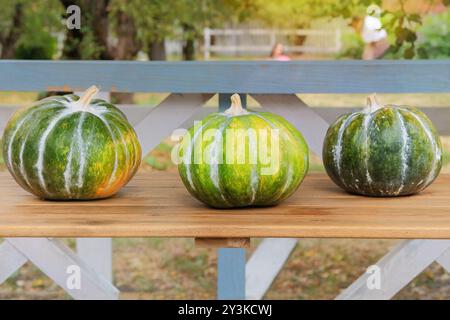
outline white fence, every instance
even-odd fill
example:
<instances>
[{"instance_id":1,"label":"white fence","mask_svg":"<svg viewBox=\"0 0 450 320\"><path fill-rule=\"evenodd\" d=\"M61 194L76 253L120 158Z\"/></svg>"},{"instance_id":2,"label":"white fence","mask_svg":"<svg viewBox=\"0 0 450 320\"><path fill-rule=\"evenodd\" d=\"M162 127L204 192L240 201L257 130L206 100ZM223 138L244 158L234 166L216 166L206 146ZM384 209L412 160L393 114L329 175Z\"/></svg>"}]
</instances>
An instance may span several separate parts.
<instances>
[{"instance_id":1,"label":"white fence","mask_svg":"<svg viewBox=\"0 0 450 320\"><path fill-rule=\"evenodd\" d=\"M284 44L285 51L289 53L305 53L328 54L338 53L341 49L341 30L338 28L330 30L314 29L281 30L261 29L215 29L205 28L203 32L204 34L204 42L203 51L205 60L209 59L212 53L219 53L231 55L249 54L264 55L268 56L274 45L279 42ZM292 44L292 38L296 37L306 37L305 41L300 45Z\"/></svg>"}]
</instances>

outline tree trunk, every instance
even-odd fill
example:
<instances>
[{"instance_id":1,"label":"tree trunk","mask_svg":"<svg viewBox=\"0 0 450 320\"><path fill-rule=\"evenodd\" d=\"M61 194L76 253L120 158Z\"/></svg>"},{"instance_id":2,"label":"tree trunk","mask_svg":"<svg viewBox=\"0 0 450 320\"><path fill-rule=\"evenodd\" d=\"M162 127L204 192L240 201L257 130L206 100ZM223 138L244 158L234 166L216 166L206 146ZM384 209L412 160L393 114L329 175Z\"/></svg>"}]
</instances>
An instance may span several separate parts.
<instances>
[{"instance_id":1,"label":"tree trunk","mask_svg":"<svg viewBox=\"0 0 450 320\"><path fill-rule=\"evenodd\" d=\"M113 59L112 49L108 43L109 27L109 21L108 10L109 0L99 0L95 1L85 0L60 0L65 9L71 5L78 5L81 10L81 19L82 29L73 29L71 30L67 28L62 55L62 59L82 59L83 55L81 51L81 44L85 36L84 30L91 30L96 44L99 50L97 52L98 56L84 56L84 58L93 59L109 60Z\"/></svg>"},{"instance_id":2,"label":"tree trunk","mask_svg":"<svg viewBox=\"0 0 450 320\"><path fill-rule=\"evenodd\" d=\"M194 41L192 38L188 38L183 46L182 54L183 52L183 60L195 60L195 48Z\"/></svg>"},{"instance_id":3,"label":"tree trunk","mask_svg":"<svg viewBox=\"0 0 450 320\"><path fill-rule=\"evenodd\" d=\"M0 42L2 46L2 50L1 53L0 58L5 59L10 59L14 58L14 56L18 41L19 40L23 23L23 3L19 3L15 5L14 13L11 28L6 35L0 34Z\"/></svg>"},{"instance_id":4,"label":"tree trunk","mask_svg":"<svg viewBox=\"0 0 450 320\"><path fill-rule=\"evenodd\" d=\"M185 23L182 27L185 34L186 40L183 46L182 50L183 60L195 60L195 38L194 33L195 35L195 29L193 26L186 24Z\"/></svg>"},{"instance_id":5,"label":"tree trunk","mask_svg":"<svg viewBox=\"0 0 450 320\"><path fill-rule=\"evenodd\" d=\"M62 59L78 60L82 58L81 52L80 50L80 46L83 40L84 33L79 29L75 29L69 30L71 29L66 28L64 43L62 53ZM81 9L82 15L84 11L81 1L65 0L61 0L61 4L62 4L64 8L65 13L67 9L70 5L78 5ZM82 20L86 17L82 16L81 24L86 22Z\"/></svg>"},{"instance_id":6,"label":"tree trunk","mask_svg":"<svg viewBox=\"0 0 450 320\"><path fill-rule=\"evenodd\" d=\"M117 19L118 19L118 23L116 32L118 40L117 45L114 52L114 60L131 60L136 58L136 56L140 49L140 44L136 38L137 30L133 19L123 11L119 11Z\"/></svg>"},{"instance_id":7,"label":"tree trunk","mask_svg":"<svg viewBox=\"0 0 450 320\"><path fill-rule=\"evenodd\" d=\"M149 46L148 51L149 59L157 61L158 60L162 61L166 60L165 40L160 40L162 41L153 41Z\"/></svg>"},{"instance_id":8,"label":"tree trunk","mask_svg":"<svg viewBox=\"0 0 450 320\"><path fill-rule=\"evenodd\" d=\"M110 2L109 0L102 0L90 1L88 0L88 3L91 8L90 10L91 14L89 24L91 26L93 34L97 44L101 49L99 56L99 59L104 60L110 60L114 59L114 55L113 50L110 45L108 41L109 35L109 21L108 6Z\"/></svg>"},{"instance_id":9,"label":"tree trunk","mask_svg":"<svg viewBox=\"0 0 450 320\"><path fill-rule=\"evenodd\" d=\"M81 30L75 29L71 30L67 30L64 41L63 49L62 54L62 59L64 59L77 60L82 58L80 49L80 45L83 39L83 34Z\"/></svg>"}]
</instances>

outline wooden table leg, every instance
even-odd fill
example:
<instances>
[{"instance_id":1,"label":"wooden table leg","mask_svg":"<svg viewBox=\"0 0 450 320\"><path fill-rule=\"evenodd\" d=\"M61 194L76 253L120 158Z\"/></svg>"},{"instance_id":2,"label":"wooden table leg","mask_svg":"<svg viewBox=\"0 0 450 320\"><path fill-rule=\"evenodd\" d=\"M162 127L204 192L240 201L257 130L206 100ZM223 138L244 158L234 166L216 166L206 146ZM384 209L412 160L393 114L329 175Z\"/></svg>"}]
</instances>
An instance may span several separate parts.
<instances>
[{"instance_id":1,"label":"wooden table leg","mask_svg":"<svg viewBox=\"0 0 450 320\"><path fill-rule=\"evenodd\" d=\"M220 300L242 300L246 298L246 253L245 248L250 248L250 238L195 238L195 246L199 248L217 248L218 258L217 287L217 298Z\"/></svg>"},{"instance_id":2,"label":"wooden table leg","mask_svg":"<svg viewBox=\"0 0 450 320\"><path fill-rule=\"evenodd\" d=\"M217 299L222 300L233 300L231 299L241 300L245 300L245 277L246 255L245 249L241 248L220 248L218 251L218 271L217 294Z\"/></svg>"}]
</instances>

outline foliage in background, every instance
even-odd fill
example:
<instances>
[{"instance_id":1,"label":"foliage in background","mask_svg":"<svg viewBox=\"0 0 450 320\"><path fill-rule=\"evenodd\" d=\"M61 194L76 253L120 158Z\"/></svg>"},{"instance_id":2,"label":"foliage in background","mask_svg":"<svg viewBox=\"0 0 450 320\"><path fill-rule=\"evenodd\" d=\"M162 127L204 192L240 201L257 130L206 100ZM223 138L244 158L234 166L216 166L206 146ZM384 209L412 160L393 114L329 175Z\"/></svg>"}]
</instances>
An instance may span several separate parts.
<instances>
[{"instance_id":1,"label":"foliage in background","mask_svg":"<svg viewBox=\"0 0 450 320\"><path fill-rule=\"evenodd\" d=\"M426 59L448 59L450 56L450 12L445 12L440 14L428 16L424 18L423 23L419 30L417 54L419 58Z\"/></svg>"},{"instance_id":2,"label":"foliage in background","mask_svg":"<svg viewBox=\"0 0 450 320\"><path fill-rule=\"evenodd\" d=\"M343 58L357 59L361 59L363 53L364 47L364 43L360 35L353 31L343 32L341 39L342 43L342 50L337 54L336 58L340 59Z\"/></svg>"},{"instance_id":3,"label":"foliage in background","mask_svg":"<svg viewBox=\"0 0 450 320\"><path fill-rule=\"evenodd\" d=\"M1 58L38 59L49 59L53 58L57 50L57 40L55 36L57 32L62 32L63 28L61 17L61 13L62 7L57 0L42 0L38 2L30 0L0 0L0 44L2 48L1 53Z\"/></svg>"},{"instance_id":4,"label":"foliage in background","mask_svg":"<svg viewBox=\"0 0 450 320\"><path fill-rule=\"evenodd\" d=\"M378 14L374 11L367 12L369 6L376 5L384 9L379 13L384 27L389 35L390 47L388 58L398 58L413 59L417 54L421 57L426 57L426 50L435 52L428 45L424 45L419 40L419 32L427 33L426 38L433 38L432 42L436 44L438 36L445 42L448 32L448 14L444 14L438 19L430 17L425 19L424 24L430 26L424 30L422 26L422 15L407 10L405 6L406 0L391 1L391 7L383 6L383 0L343 0L339 1L327 0L255 0L256 11L252 16L272 28L308 28L313 20L321 17L338 18L346 19L355 29L361 26L364 16L368 14ZM344 49L338 57L361 58L364 43L358 39L359 29L352 33L348 33L343 35ZM433 53L430 57L442 57L442 52L446 53L448 58L448 42L437 45L439 54ZM428 10L437 4L448 5L449 0L427 0Z\"/></svg>"},{"instance_id":5,"label":"foliage in background","mask_svg":"<svg viewBox=\"0 0 450 320\"><path fill-rule=\"evenodd\" d=\"M427 59L440 59L450 57L450 16L448 11L438 14L426 14L422 16L416 13L410 13L406 12L403 5L404 1L398 0L399 10L384 10L381 15L382 23L388 34L388 39L391 46L382 59L412 59L416 58ZM344 33L342 38L343 48L337 57L357 59L361 58L360 52L362 53L364 46L361 36L355 30L352 32ZM361 12L361 10L352 10L350 16L343 14L342 17L349 17L357 12ZM440 1L428 0L430 7ZM443 5L449 5L444 2Z\"/></svg>"},{"instance_id":6,"label":"foliage in background","mask_svg":"<svg viewBox=\"0 0 450 320\"><path fill-rule=\"evenodd\" d=\"M435 36L440 33L444 33L449 28L443 27L449 24L448 18L448 14L443 16L440 20L433 25L430 21L434 15L428 15L425 11L425 20L423 21L423 16L414 12L410 12L405 9L405 0L391 1L397 5L392 8L382 10L380 18L389 36L390 48L388 52L383 58L392 59L412 59L416 57L427 57L420 39L425 39ZM383 1L349 0L343 0L335 3L334 7L330 13L331 16L339 16L349 19L361 19L366 14L367 8L370 4L375 4L381 7ZM351 37L347 37L348 44L344 43L344 52L341 53L340 57L344 56L346 49L350 58L356 58L355 53L362 49L364 44L360 42L361 47L358 47L358 42L354 41ZM450 2L447 0L427 0L429 10L435 5L441 3L447 6ZM425 25L430 25L427 29L429 35L419 36L424 30ZM440 45L439 51L446 51L446 45ZM432 55L430 58L436 57Z\"/></svg>"}]
</instances>

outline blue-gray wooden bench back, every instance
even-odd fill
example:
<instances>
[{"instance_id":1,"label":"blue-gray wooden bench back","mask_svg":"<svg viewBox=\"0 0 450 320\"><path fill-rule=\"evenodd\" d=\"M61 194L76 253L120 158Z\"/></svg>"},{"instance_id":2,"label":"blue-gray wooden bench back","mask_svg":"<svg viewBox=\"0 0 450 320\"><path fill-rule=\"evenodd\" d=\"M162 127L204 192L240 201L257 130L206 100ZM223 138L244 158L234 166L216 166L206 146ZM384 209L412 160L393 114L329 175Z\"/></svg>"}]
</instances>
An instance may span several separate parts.
<instances>
[{"instance_id":1,"label":"blue-gray wooden bench back","mask_svg":"<svg viewBox=\"0 0 450 320\"><path fill-rule=\"evenodd\" d=\"M0 90L21 91L66 90L81 90L91 83L101 86L104 91L143 92L210 93L228 93L232 92L284 94L295 93L367 93L371 92L392 93L450 92L450 60L426 61L312 61L274 62L270 61L232 62L139 62L117 61L42 61L2 60L0 64Z\"/></svg>"}]
</instances>

